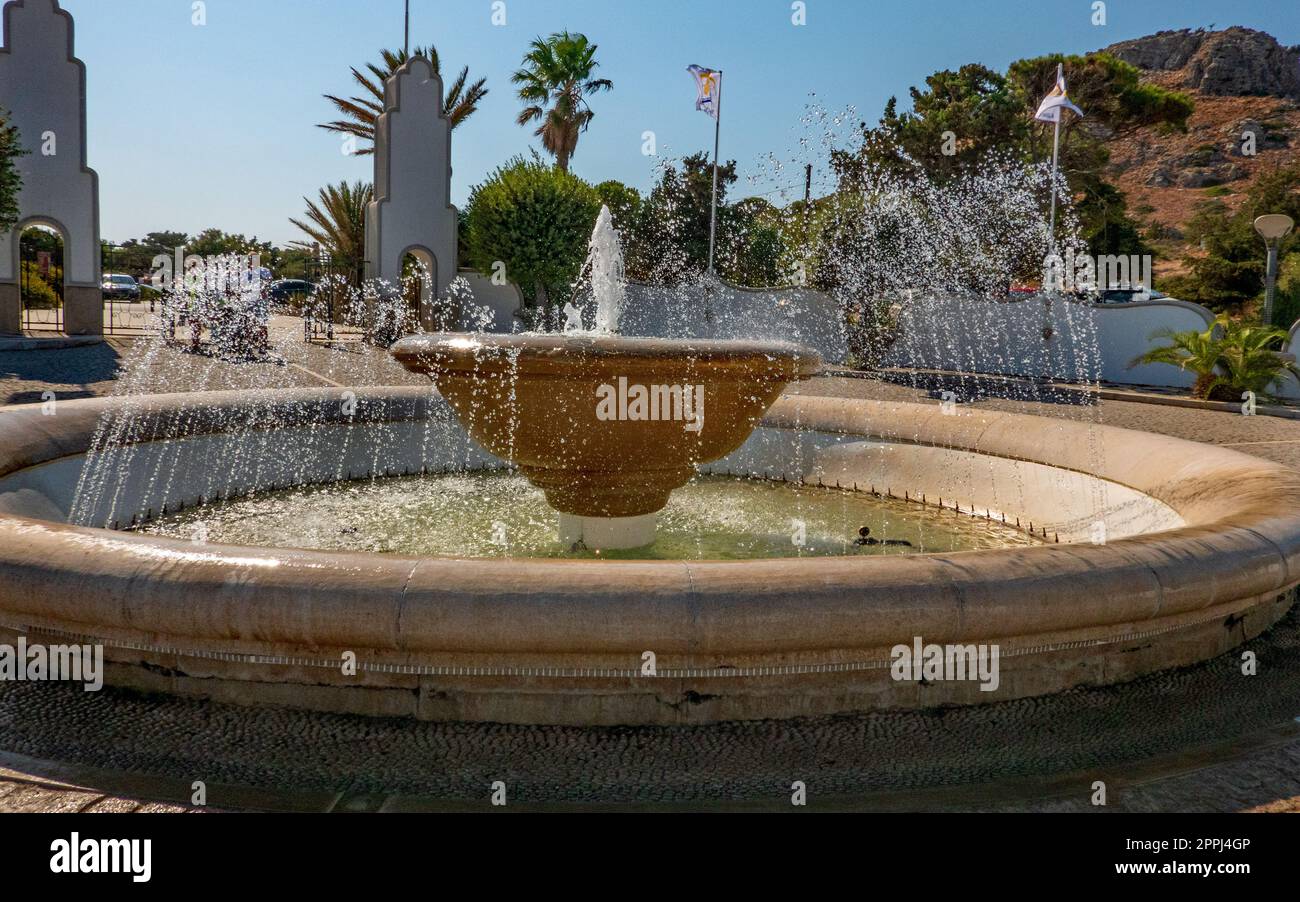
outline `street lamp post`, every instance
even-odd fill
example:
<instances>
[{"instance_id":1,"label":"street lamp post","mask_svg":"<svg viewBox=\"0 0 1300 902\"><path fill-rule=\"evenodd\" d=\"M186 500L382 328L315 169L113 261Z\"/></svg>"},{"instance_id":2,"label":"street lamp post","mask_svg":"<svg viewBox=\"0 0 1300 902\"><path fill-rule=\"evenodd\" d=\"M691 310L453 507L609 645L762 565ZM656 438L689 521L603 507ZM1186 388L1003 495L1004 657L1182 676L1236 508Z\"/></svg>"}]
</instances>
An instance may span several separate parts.
<instances>
[{"instance_id":1,"label":"street lamp post","mask_svg":"<svg viewBox=\"0 0 1300 902\"><path fill-rule=\"evenodd\" d=\"M1254 219L1254 228L1265 241L1267 249L1266 280L1266 292L1262 320L1265 325L1272 325L1279 248L1281 241L1294 227L1294 222L1290 217L1283 214L1267 214Z\"/></svg>"}]
</instances>

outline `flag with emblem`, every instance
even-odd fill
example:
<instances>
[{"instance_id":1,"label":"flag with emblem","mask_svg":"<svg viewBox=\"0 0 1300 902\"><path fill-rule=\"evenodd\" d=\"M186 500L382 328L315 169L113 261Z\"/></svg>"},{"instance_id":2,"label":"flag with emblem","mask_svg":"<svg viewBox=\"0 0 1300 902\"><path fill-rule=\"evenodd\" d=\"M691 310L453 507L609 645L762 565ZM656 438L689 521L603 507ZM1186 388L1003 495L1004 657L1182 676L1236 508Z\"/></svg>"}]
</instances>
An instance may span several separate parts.
<instances>
[{"instance_id":1,"label":"flag with emblem","mask_svg":"<svg viewBox=\"0 0 1300 902\"><path fill-rule=\"evenodd\" d=\"M1084 116L1084 112L1068 98L1062 64L1058 64L1058 72L1055 86L1042 101L1034 116L1036 120L1055 123L1060 122L1061 109L1070 109L1080 116Z\"/></svg>"},{"instance_id":2,"label":"flag with emblem","mask_svg":"<svg viewBox=\"0 0 1300 902\"><path fill-rule=\"evenodd\" d=\"M721 71L707 68L696 65L689 65L688 70L695 79L697 87L696 109L705 112L717 120L719 116Z\"/></svg>"}]
</instances>

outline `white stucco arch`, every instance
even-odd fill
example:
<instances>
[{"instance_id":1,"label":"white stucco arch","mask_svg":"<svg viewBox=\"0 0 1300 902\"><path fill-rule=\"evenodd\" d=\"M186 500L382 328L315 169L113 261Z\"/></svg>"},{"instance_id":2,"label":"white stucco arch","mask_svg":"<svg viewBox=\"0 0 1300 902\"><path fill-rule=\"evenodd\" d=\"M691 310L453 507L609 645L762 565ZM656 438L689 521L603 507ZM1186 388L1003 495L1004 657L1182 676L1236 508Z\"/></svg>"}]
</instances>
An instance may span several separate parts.
<instances>
[{"instance_id":1,"label":"white stucco arch","mask_svg":"<svg viewBox=\"0 0 1300 902\"><path fill-rule=\"evenodd\" d=\"M19 236L22 229L34 224L50 226L60 232L64 246L64 330L72 334L96 334L102 332L101 266L98 176L87 164L86 135L86 77L84 65L74 55L74 23L56 0L8 0L3 9L4 44L0 49L0 106L6 110L28 154L15 161L23 183L18 199L19 227L0 235L0 332L19 330ZM55 153L46 155L43 150L47 135L53 134Z\"/></svg>"},{"instance_id":2,"label":"white stucco arch","mask_svg":"<svg viewBox=\"0 0 1300 902\"><path fill-rule=\"evenodd\" d=\"M62 241L65 257L67 253L69 244L69 230L56 218L43 215L34 215L19 220L10 232L3 235L0 239L9 243L0 250L9 254L10 271L17 274L21 263L20 256L21 237L24 232L34 227L42 227L57 233ZM64 270L64 284L68 281L66 264Z\"/></svg>"},{"instance_id":3,"label":"white stucco arch","mask_svg":"<svg viewBox=\"0 0 1300 902\"><path fill-rule=\"evenodd\" d=\"M437 319L436 308L438 277L438 263L436 255L424 245L412 244L402 251L400 258L403 268L407 257L413 257L428 270L428 280L421 282L417 314L422 323L432 319Z\"/></svg>"},{"instance_id":4,"label":"white stucco arch","mask_svg":"<svg viewBox=\"0 0 1300 902\"><path fill-rule=\"evenodd\" d=\"M402 264L407 252L425 256L431 268L433 295L420 309L420 319L425 328L433 328L437 298L442 297L457 271L457 210L451 203L451 171L450 158L451 124L443 112L443 85L426 58L412 57L385 84L385 110L376 123L374 163L374 198L366 210L366 276L399 285L402 274Z\"/></svg>"}]
</instances>

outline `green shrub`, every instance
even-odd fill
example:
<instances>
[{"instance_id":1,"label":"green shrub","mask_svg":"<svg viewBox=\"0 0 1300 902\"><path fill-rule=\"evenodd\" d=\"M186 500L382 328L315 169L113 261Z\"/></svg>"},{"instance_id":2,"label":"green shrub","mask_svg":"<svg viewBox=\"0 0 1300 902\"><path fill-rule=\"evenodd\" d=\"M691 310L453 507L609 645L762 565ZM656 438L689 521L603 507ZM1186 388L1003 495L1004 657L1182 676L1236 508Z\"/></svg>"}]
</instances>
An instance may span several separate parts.
<instances>
[{"instance_id":1,"label":"green shrub","mask_svg":"<svg viewBox=\"0 0 1300 902\"><path fill-rule=\"evenodd\" d=\"M1288 255L1279 261L1279 269L1275 292L1273 323L1282 329L1289 329L1300 317L1300 252Z\"/></svg>"},{"instance_id":2,"label":"green shrub","mask_svg":"<svg viewBox=\"0 0 1300 902\"><path fill-rule=\"evenodd\" d=\"M576 176L538 161L515 157L472 190L467 207L466 242L472 266L486 275L493 275L498 261L504 264L506 277L532 295L536 305L546 309L554 299L563 303L585 260L588 242L601 206L601 197L592 186Z\"/></svg>"},{"instance_id":3,"label":"green shrub","mask_svg":"<svg viewBox=\"0 0 1300 902\"><path fill-rule=\"evenodd\" d=\"M20 281L23 305L29 308L50 309L59 307L58 295L52 286L40 275L37 264L24 261L22 265L23 272ZM62 276L51 270L51 277Z\"/></svg>"},{"instance_id":4,"label":"green shrub","mask_svg":"<svg viewBox=\"0 0 1300 902\"><path fill-rule=\"evenodd\" d=\"M16 127L9 123L5 111L0 108L0 234L9 231L16 222L19 214L17 198L22 185L22 180L15 164L17 157L25 155L26 151L22 149Z\"/></svg>"},{"instance_id":5,"label":"green shrub","mask_svg":"<svg viewBox=\"0 0 1300 902\"><path fill-rule=\"evenodd\" d=\"M602 203L609 208L614 225L627 239L634 224L642 202L640 192L616 180L609 180L595 185L595 190L600 197Z\"/></svg>"},{"instance_id":6,"label":"green shrub","mask_svg":"<svg viewBox=\"0 0 1300 902\"><path fill-rule=\"evenodd\" d=\"M1247 390L1261 397L1267 397L1271 388L1282 383L1288 373L1300 379L1300 369L1279 353L1284 349L1288 332L1274 327L1232 320L1221 315L1203 332L1192 330L1181 332L1162 330L1151 337L1165 339L1169 344L1155 347L1134 359L1129 366L1158 363L1173 365L1197 377L1192 392L1196 397L1222 401L1239 401Z\"/></svg>"}]
</instances>

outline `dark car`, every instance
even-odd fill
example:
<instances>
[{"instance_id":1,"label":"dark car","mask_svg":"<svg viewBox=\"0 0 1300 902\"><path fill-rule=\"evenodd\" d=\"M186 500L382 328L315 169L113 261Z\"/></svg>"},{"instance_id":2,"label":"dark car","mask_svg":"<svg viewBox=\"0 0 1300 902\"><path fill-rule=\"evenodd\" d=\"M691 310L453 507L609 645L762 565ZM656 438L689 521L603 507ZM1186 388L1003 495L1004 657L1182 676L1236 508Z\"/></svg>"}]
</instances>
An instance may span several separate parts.
<instances>
[{"instance_id":1,"label":"dark car","mask_svg":"<svg viewBox=\"0 0 1300 902\"><path fill-rule=\"evenodd\" d=\"M136 280L131 276L122 274L105 274L102 279L101 287L103 298L110 299L138 300L141 294L140 287Z\"/></svg>"},{"instance_id":2,"label":"dark car","mask_svg":"<svg viewBox=\"0 0 1300 902\"><path fill-rule=\"evenodd\" d=\"M282 279L271 283L266 294L267 300L272 303L282 304L311 295L316 289L316 285L306 280L288 279Z\"/></svg>"}]
</instances>

